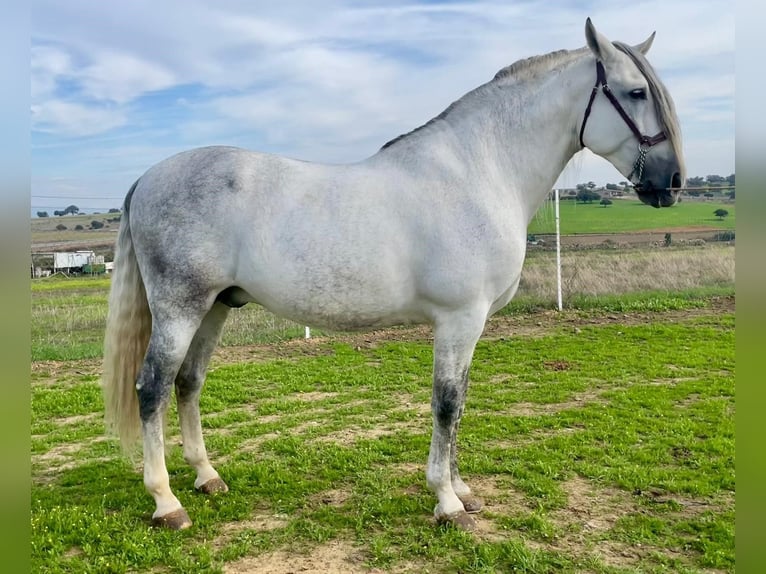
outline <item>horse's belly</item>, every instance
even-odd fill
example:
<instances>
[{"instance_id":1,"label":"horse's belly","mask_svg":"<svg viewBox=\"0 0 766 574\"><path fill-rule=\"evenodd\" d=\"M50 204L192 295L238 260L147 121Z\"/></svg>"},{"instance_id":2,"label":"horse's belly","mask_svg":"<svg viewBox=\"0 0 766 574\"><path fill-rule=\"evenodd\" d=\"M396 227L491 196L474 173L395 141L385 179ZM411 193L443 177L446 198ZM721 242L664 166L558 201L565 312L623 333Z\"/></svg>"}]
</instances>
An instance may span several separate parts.
<instances>
[{"instance_id":1,"label":"horse's belly","mask_svg":"<svg viewBox=\"0 0 766 574\"><path fill-rule=\"evenodd\" d=\"M426 322L428 317L418 308L417 301L408 293L403 293L392 286L370 285L359 281L340 284L303 283L298 282L270 283L243 287L250 296L250 300L258 303L278 315L306 325L333 330L362 330L388 326Z\"/></svg>"}]
</instances>

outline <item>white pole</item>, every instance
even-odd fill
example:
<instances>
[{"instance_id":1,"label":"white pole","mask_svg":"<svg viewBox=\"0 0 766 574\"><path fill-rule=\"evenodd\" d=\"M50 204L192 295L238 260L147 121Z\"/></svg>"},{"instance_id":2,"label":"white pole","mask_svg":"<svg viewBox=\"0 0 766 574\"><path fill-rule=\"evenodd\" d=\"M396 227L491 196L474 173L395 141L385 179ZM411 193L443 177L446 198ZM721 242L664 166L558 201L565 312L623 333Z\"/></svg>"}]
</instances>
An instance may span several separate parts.
<instances>
[{"instance_id":1,"label":"white pole","mask_svg":"<svg viewBox=\"0 0 766 574\"><path fill-rule=\"evenodd\" d=\"M555 201L555 215L556 237L556 257L557 279L557 302L559 311L563 311L562 292L561 256L560 225L559 202L559 189L554 189Z\"/></svg>"},{"instance_id":2,"label":"white pole","mask_svg":"<svg viewBox=\"0 0 766 574\"><path fill-rule=\"evenodd\" d=\"M311 335L310 334L310 328L307 326L305 326L305 339L309 339Z\"/></svg>"}]
</instances>

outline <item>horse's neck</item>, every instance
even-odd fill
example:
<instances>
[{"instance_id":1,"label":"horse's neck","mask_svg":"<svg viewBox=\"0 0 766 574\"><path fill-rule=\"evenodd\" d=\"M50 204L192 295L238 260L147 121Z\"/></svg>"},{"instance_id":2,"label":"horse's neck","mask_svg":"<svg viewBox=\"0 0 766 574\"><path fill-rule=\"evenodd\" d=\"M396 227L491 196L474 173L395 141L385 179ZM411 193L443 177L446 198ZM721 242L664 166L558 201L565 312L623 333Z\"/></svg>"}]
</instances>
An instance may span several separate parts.
<instances>
[{"instance_id":1,"label":"horse's neck","mask_svg":"<svg viewBox=\"0 0 766 574\"><path fill-rule=\"evenodd\" d=\"M469 177L479 173L483 179L492 183L478 192L504 194L510 204L523 206L528 223L545 199L569 160L579 148L577 140L577 123L582 113L581 94L587 94L591 80L584 58L576 58L558 69L535 74L507 85L495 80L466 95L438 120L407 136L390 148L393 153L396 146L409 165L444 163L444 169L454 169L457 162Z\"/></svg>"}]
</instances>

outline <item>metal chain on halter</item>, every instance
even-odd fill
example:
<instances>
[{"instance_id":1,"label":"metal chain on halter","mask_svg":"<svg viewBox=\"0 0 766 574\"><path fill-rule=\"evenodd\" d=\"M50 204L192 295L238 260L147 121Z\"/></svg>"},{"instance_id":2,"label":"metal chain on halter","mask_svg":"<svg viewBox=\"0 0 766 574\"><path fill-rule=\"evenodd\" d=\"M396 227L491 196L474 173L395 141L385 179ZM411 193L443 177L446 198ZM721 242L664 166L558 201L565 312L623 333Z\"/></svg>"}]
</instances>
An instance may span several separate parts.
<instances>
[{"instance_id":1,"label":"metal chain on halter","mask_svg":"<svg viewBox=\"0 0 766 574\"><path fill-rule=\"evenodd\" d=\"M645 146L643 142L641 142L638 147L639 149L639 153L634 164L632 172L628 175L628 180L631 180L633 175L637 173L637 181L640 183L643 172L645 164L646 156L650 148L649 146Z\"/></svg>"}]
</instances>

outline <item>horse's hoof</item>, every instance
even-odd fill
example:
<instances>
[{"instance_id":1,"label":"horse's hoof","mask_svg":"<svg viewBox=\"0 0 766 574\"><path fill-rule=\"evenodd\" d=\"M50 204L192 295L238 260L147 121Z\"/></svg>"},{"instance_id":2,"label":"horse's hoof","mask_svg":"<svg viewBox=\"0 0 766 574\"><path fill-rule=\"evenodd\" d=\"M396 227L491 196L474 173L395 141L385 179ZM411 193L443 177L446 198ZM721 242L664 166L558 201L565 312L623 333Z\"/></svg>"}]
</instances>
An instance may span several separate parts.
<instances>
[{"instance_id":1,"label":"horse's hoof","mask_svg":"<svg viewBox=\"0 0 766 574\"><path fill-rule=\"evenodd\" d=\"M479 498L472 495L467 495L458 497L463 504L464 510L468 513L477 513L483 508L484 504L483 500Z\"/></svg>"},{"instance_id":2,"label":"horse's hoof","mask_svg":"<svg viewBox=\"0 0 766 574\"><path fill-rule=\"evenodd\" d=\"M182 530L190 527L192 523L186 511L182 508L162 516L152 518L152 522L153 526L167 528L173 530Z\"/></svg>"},{"instance_id":3,"label":"horse's hoof","mask_svg":"<svg viewBox=\"0 0 766 574\"><path fill-rule=\"evenodd\" d=\"M225 493L229 490L227 485L221 478L217 477L209 480L203 484L198 487L197 486L197 490L202 493L207 495L217 493Z\"/></svg>"},{"instance_id":4,"label":"horse's hoof","mask_svg":"<svg viewBox=\"0 0 766 574\"><path fill-rule=\"evenodd\" d=\"M476 525L475 520L465 511L460 511L446 515L441 515L436 517L437 523L452 526L462 531L471 532L475 529Z\"/></svg>"}]
</instances>

